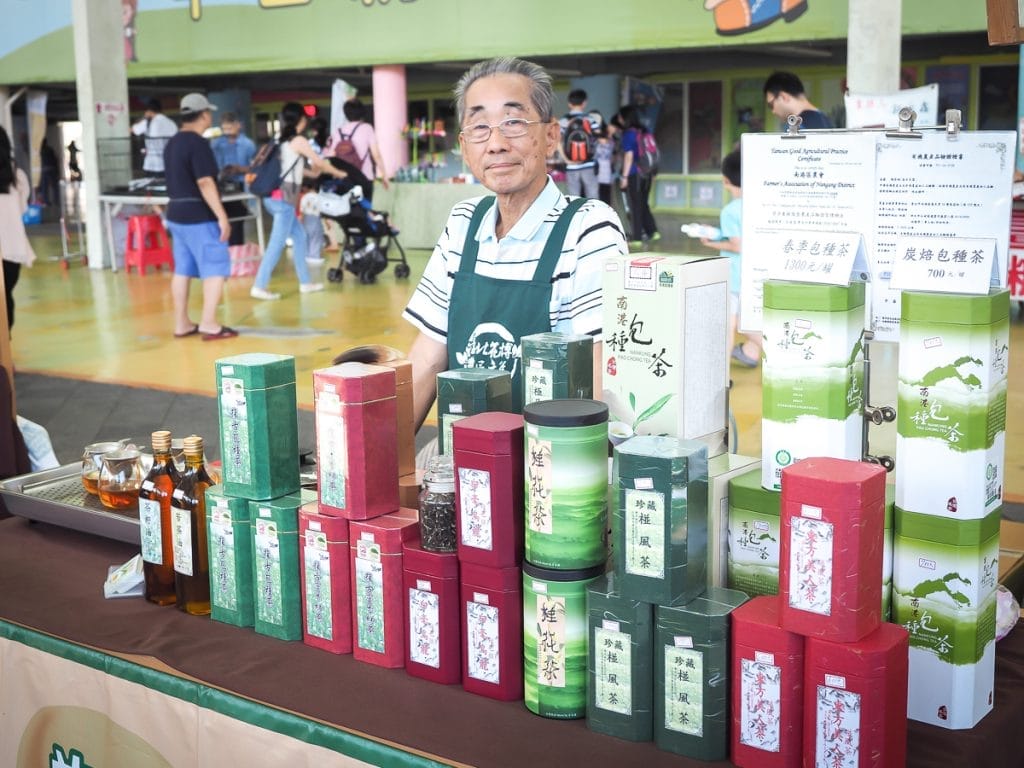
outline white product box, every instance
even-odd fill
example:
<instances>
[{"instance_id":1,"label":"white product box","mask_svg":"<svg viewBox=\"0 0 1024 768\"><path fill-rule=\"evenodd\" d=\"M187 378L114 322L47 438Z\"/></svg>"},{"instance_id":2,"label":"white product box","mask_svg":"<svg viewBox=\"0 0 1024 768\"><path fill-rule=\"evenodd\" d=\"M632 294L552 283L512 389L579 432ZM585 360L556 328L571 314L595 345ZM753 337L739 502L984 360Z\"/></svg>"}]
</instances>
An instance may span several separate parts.
<instances>
[{"instance_id":1,"label":"white product box","mask_svg":"<svg viewBox=\"0 0 1024 768\"><path fill-rule=\"evenodd\" d=\"M779 369L794 367L848 367L861 360L864 328L864 283L854 283L849 286L834 286L771 280L764 282L763 333L765 364Z\"/></svg>"},{"instance_id":2,"label":"white product box","mask_svg":"<svg viewBox=\"0 0 1024 768\"><path fill-rule=\"evenodd\" d=\"M762 486L767 489L781 490L781 472L783 468L802 459L812 457L825 457L840 458L858 461L862 459L863 419L858 406L857 411L842 419L832 419L804 414L789 422L762 419Z\"/></svg>"},{"instance_id":3,"label":"white product box","mask_svg":"<svg viewBox=\"0 0 1024 768\"><path fill-rule=\"evenodd\" d=\"M707 582L709 587L726 587L728 580L728 562L730 523L730 508L729 489L730 481L744 473L757 472L761 459L734 454L725 453L710 459L708 463L708 475L709 483L707 527L708 535Z\"/></svg>"}]
</instances>

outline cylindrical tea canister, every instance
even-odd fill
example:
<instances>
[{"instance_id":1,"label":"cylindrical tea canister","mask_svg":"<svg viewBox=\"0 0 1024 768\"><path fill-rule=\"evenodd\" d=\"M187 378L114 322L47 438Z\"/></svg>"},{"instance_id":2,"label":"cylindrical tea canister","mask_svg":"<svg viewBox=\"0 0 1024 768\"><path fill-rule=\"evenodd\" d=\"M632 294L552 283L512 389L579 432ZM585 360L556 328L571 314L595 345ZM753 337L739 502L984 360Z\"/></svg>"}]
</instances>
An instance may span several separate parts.
<instances>
[{"instance_id":1,"label":"cylindrical tea canister","mask_svg":"<svg viewBox=\"0 0 1024 768\"><path fill-rule=\"evenodd\" d=\"M587 618L586 595L587 587L604 573L604 564L585 569L559 571L537 567L524 561L523 568L523 627L524 693L526 706L534 713L545 717L567 719L585 717L587 704L586 688L587 674Z\"/></svg>"},{"instance_id":2,"label":"cylindrical tea canister","mask_svg":"<svg viewBox=\"0 0 1024 768\"><path fill-rule=\"evenodd\" d=\"M562 570L588 568L604 563L606 558L607 466L607 406L599 401L566 399L534 403L523 410L526 427L525 472L526 517L525 524L525 558L535 566Z\"/></svg>"}]
</instances>

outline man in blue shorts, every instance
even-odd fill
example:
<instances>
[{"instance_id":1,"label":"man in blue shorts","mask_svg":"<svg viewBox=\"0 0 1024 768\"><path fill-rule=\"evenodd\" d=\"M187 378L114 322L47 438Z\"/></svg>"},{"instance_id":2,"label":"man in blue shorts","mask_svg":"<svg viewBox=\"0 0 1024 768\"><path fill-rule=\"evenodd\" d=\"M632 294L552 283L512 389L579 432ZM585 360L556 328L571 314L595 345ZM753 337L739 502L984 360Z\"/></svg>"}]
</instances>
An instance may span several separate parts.
<instances>
[{"instance_id":1,"label":"man in blue shorts","mask_svg":"<svg viewBox=\"0 0 1024 768\"><path fill-rule=\"evenodd\" d=\"M201 93L190 93L182 98L180 107L181 129L168 142L164 152L165 172L169 202L165 213L172 241L175 268L172 280L172 295L175 318L175 338L198 335L207 341L238 336L237 331L219 323L215 316L222 297L224 282L230 273L230 260L227 242L230 231L230 224L217 187L218 166L213 152L203 134L212 124L211 111L217 109ZM188 300L190 284L192 278L201 278L203 285L203 307L200 322L194 325L188 315Z\"/></svg>"}]
</instances>

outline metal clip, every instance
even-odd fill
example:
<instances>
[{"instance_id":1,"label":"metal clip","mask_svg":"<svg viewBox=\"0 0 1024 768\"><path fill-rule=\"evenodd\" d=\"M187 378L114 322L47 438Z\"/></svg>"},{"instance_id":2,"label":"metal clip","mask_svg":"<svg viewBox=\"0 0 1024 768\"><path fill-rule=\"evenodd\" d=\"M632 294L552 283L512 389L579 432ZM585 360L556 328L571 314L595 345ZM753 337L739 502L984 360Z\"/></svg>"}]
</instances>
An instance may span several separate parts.
<instances>
[{"instance_id":1,"label":"metal clip","mask_svg":"<svg viewBox=\"0 0 1024 768\"><path fill-rule=\"evenodd\" d=\"M786 121L787 127L786 131L782 136L783 139L801 139L805 138L805 134L800 133L800 128L802 124L802 118L798 115L794 114L787 117Z\"/></svg>"},{"instance_id":2,"label":"metal clip","mask_svg":"<svg viewBox=\"0 0 1024 768\"><path fill-rule=\"evenodd\" d=\"M898 114L898 128L894 131L887 131L886 136L890 138L907 138L920 139L923 135L922 133L914 130L914 124L918 114L909 106L902 107Z\"/></svg>"},{"instance_id":3,"label":"metal clip","mask_svg":"<svg viewBox=\"0 0 1024 768\"><path fill-rule=\"evenodd\" d=\"M962 126L962 114L960 109L947 109L945 113L946 122L945 127L947 138L951 140L957 139Z\"/></svg>"}]
</instances>

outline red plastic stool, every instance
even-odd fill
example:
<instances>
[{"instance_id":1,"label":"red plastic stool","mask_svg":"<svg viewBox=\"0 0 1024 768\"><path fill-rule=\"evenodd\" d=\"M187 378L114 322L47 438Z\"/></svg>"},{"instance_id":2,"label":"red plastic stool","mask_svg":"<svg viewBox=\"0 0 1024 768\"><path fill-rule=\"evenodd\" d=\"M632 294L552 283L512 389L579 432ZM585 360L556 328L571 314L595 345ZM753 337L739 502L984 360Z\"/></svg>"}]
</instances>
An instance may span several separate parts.
<instances>
[{"instance_id":1,"label":"red plastic stool","mask_svg":"<svg viewBox=\"0 0 1024 768\"><path fill-rule=\"evenodd\" d=\"M147 265L162 268L163 264L173 269L174 263L172 249L166 231L158 214L129 216L124 263L126 274L133 266L137 268L140 274L144 275Z\"/></svg>"}]
</instances>

